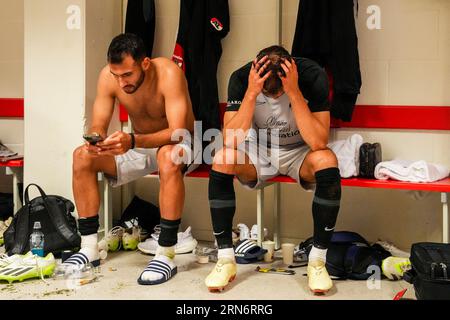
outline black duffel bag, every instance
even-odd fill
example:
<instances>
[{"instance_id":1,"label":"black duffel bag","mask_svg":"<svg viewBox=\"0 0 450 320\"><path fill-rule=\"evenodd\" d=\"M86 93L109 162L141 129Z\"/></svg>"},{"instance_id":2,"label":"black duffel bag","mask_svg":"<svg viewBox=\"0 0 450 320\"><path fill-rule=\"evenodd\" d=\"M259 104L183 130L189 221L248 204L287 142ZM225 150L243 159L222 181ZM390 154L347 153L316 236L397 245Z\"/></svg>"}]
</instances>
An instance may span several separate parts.
<instances>
[{"instance_id":1,"label":"black duffel bag","mask_svg":"<svg viewBox=\"0 0 450 320\"><path fill-rule=\"evenodd\" d=\"M424 243L416 243L412 245L410 258L412 269L404 274L404 280L414 285L416 298L419 300L450 300L450 269L450 244L422 242Z\"/></svg>"},{"instance_id":2,"label":"black duffel bag","mask_svg":"<svg viewBox=\"0 0 450 320\"><path fill-rule=\"evenodd\" d=\"M74 204L69 200L63 197L54 195L46 195L44 191L36 184L29 184L25 190L24 197L25 201L24 205L15 215L10 226L4 233L5 248L8 255L19 254L23 254L30 251L29 241L30 235L33 231L34 222L39 221L41 225L41 230L44 235L44 254L52 253L58 257L63 250L77 250L80 246L81 238L78 232L75 218L71 214L74 210ZM41 196L35 198L30 201L28 192L29 186L34 186L38 188Z\"/></svg>"},{"instance_id":3,"label":"black duffel bag","mask_svg":"<svg viewBox=\"0 0 450 320\"><path fill-rule=\"evenodd\" d=\"M381 267L383 259L392 255L378 245L372 245L358 233L349 231L334 231L326 255L326 268L330 276L341 279L366 280L374 274L368 269L371 265ZM313 236L299 244L299 249L296 255L304 255L309 256L313 243Z\"/></svg>"}]
</instances>

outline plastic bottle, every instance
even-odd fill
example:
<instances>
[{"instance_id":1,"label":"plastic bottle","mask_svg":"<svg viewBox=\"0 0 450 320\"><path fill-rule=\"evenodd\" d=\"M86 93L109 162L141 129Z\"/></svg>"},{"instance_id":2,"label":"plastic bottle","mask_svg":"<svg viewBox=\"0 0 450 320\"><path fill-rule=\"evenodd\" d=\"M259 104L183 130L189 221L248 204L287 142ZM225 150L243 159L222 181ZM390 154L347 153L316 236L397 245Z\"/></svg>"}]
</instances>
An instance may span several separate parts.
<instances>
[{"instance_id":1,"label":"plastic bottle","mask_svg":"<svg viewBox=\"0 0 450 320\"><path fill-rule=\"evenodd\" d=\"M30 249L32 253L33 254L42 257L44 256L44 235L41 230L41 224L39 221L35 221L37 222L34 222L33 232L30 236Z\"/></svg>"}]
</instances>

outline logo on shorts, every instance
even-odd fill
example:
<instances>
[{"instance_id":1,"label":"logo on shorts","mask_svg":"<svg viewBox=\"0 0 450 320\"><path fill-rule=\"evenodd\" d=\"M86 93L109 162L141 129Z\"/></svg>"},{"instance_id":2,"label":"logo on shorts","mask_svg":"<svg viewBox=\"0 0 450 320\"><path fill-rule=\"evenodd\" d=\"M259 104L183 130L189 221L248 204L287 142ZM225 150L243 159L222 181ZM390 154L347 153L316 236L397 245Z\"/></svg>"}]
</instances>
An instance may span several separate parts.
<instances>
[{"instance_id":1,"label":"logo on shorts","mask_svg":"<svg viewBox=\"0 0 450 320\"><path fill-rule=\"evenodd\" d=\"M223 30L223 26L221 22L216 18L215 17L211 19L210 22L217 31L219 31Z\"/></svg>"},{"instance_id":2,"label":"logo on shorts","mask_svg":"<svg viewBox=\"0 0 450 320\"><path fill-rule=\"evenodd\" d=\"M335 227L331 228L325 227L325 231L330 231L334 230Z\"/></svg>"}]
</instances>

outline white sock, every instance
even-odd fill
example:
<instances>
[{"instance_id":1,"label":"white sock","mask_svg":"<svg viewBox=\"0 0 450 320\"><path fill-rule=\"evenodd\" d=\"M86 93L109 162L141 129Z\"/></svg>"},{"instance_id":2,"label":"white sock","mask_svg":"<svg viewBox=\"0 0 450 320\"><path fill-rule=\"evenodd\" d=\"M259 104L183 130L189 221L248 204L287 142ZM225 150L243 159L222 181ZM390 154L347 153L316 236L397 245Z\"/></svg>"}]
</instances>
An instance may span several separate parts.
<instances>
[{"instance_id":1,"label":"white sock","mask_svg":"<svg viewBox=\"0 0 450 320\"><path fill-rule=\"evenodd\" d=\"M90 261L94 261L99 259L98 238L98 237L97 233L93 234L84 236L81 236L81 248L79 252L80 252L86 255L89 260Z\"/></svg>"},{"instance_id":2,"label":"white sock","mask_svg":"<svg viewBox=\"0 0 450 320\"><path fill-rule=\"evenodd\" d=\"M97 241L97 233L89 235L81 236L81 248L78 253L74 254L66 260L65 259L64 264L79 265L94 261L99 260L99 251ZM86 257L82 257L80 253L86 256ZM87 261L86 260L87 257Z\"/></svg>"},{"instance_id":3,"label":"white sock","mask_svg":"<svg viewBox=\"0 0 450 320\"><path fill-rule=\"evenodd\" d=\"M314 246L313 246L309 254L309 262L319 260L323 262L326 262L326 258L327 250L329 249L320 249Z\"/></svg>"},{"instance_id":4,"label":"white sock","mask_svg":"<svg viewBox=\"0 0 450 320\"><path fill-rule=\"evenodd\" d=\"M175 246L168 247L164 247L158 246L155 257L149 262L149 266L151 265L153 261L160 261L169 265L172 270L177 266L173 263L173 259L175 256ZM141 276L141 279L145 281L155 281L159 280L163 278L163 274L151 271L144 271Z\"/></svg>"},{"instance_id":5,"label":"white sock","mask_svg":"<svg viewBox=\"0 0 450 320\"><path fill-rule=\"evenodd\" d=\"M233 261L235 261L235 253L233 248L225 248L223 249L218 249L218 259L225 258L229 259Z\"/></svg>"}]
</instances>

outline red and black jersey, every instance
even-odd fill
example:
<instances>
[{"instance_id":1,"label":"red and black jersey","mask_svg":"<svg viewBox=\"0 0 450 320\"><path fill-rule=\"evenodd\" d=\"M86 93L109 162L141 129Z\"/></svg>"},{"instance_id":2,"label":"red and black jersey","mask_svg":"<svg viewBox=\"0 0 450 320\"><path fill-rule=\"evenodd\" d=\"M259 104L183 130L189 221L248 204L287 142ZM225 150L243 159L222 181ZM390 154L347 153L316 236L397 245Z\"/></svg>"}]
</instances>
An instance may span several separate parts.
<instances>
[{"instance_id":1,"label":"red and black jersey","mask_svg":"<svg viewBox=\"0 0 450 320\"><path fill-rule=\"evenodd\" d=\"M185 71L194 113L196 120L201 120L203 123L203 131L212 128L220 128L219 107L217 80L217 68L222 52L221 40L226 36L230 29L228 0L180 0L180 19L176 45L172 59Z\"/></svg>"}]
</instances>

